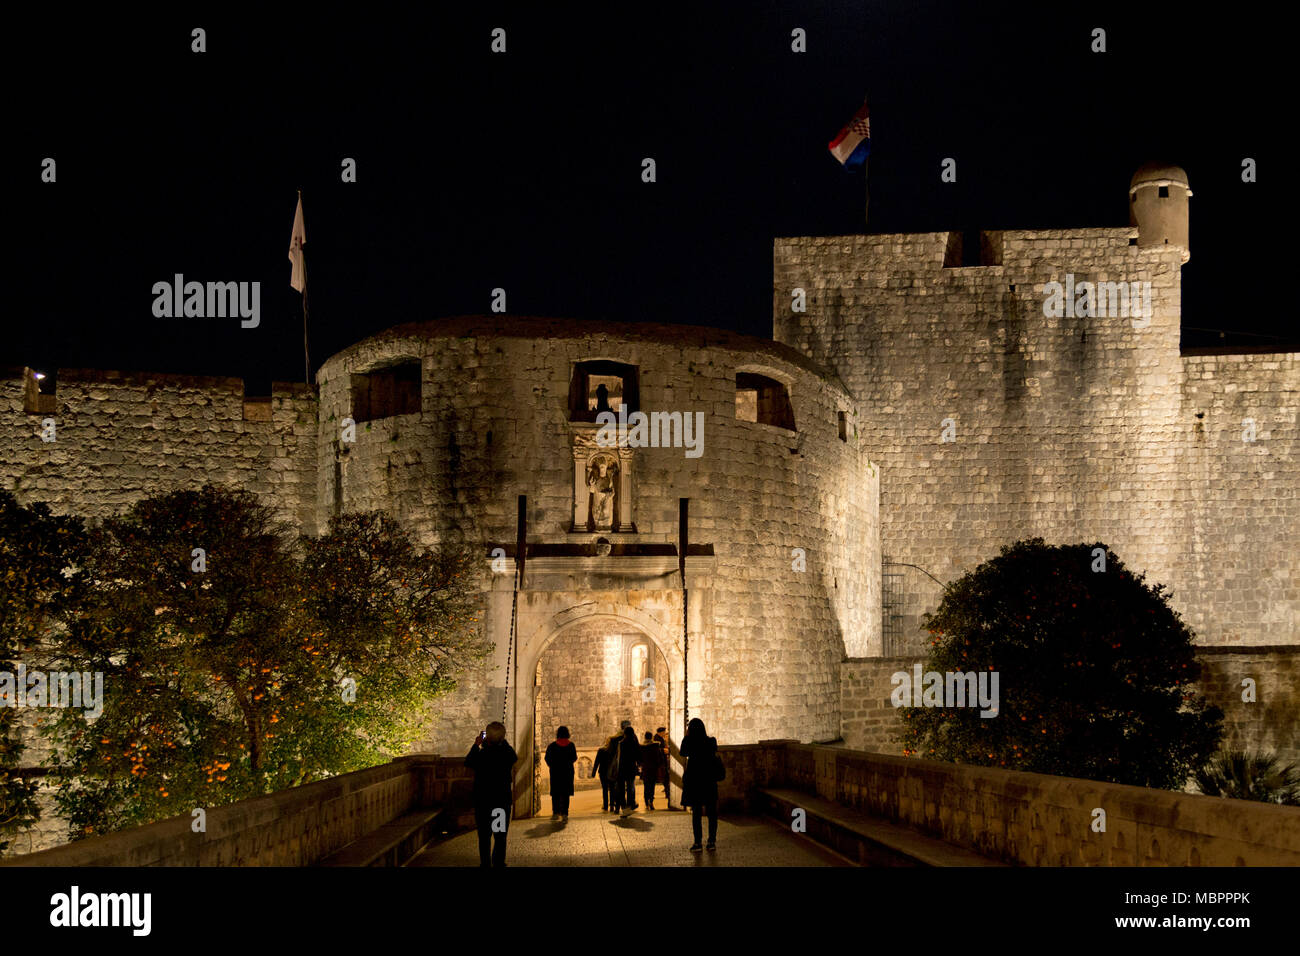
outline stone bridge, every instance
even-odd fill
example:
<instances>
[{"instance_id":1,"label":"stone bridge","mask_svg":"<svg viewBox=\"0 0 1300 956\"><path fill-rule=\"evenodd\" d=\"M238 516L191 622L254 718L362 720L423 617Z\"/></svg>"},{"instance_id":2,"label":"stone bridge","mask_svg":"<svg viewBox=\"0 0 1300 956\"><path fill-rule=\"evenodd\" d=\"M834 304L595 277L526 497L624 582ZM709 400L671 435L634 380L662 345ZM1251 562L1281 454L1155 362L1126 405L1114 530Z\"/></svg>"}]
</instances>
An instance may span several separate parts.
<instances>
[{"instance_id":1,"label":"stone bridge","mask_svg":"<svg viewBox=\"0 0 1300 956\"><path fill-rule=\"evenodd\" d=\"M720 787L721 826L717 853L689 854L690 814L656 811L619 819L576 803L567 826L539 818L512 823L508 862L518 865L765 865L1300 866L1300 809L1052 776L951 764L786 741L719 748L728 772ZM470 775L460 757L418 755L312 784L211 809L202 833L184 816L3 861L3 866L452 866L477 864L469 801Z\"/></svg>"}]
</instances>

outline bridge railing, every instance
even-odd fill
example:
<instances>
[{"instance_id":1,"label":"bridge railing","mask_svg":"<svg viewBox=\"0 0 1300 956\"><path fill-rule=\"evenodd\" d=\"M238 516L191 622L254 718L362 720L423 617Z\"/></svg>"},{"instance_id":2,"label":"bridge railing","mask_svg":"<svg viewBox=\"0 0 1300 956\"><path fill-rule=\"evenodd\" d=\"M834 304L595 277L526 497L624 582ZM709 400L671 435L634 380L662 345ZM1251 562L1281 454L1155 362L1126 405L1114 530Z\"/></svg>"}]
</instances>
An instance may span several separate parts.
<instances>
[{"instance_id":1,"label":"bridge railing","mask_svg":"<svg viewBox=\"0 0 1300 956\"><path fill-rule=\"evenodd\" d=\"M203 831L196 831L197 817L185 815L0 861L4 866L309 866L412 809L466 801L471 778L461 759L415 754L390 763L204 811Z\"/></svg>"},{"instance_id":2,"label":"bridge railing","mask_svg":"<svg viewBox=\"0 0 1300 956\"><path fill-rule=\"evenodd\" d=\"M1218 798L1078 779L938 762L779 740L719 748L728 773L718 789L724 813L753 809L759 788L795 789L912 828L1002 862L1029 865L1300 866L1300 808ZM472 778L461 757L418 755L301 787L206 810L206 832L194 832L192 817L184 816L7 860L2 865L82 866L231 865L309 866L411 810L444 805L457 812L468 807Z\"/></svg>"},{"instance_id":3,"label":"bridge railing","mask_svg":"<svg viewBox=\"0 0 1300 956\"><path fill-rule=\"evenodd\" d=\"M941 762L785 741L766 741L757 745L720 748L729 776L720 788L720 801L734 808L749 808L755 787L794 788L876 817L904 825L1002 862L1025 865L1196 866L1300 866L1300 808L1252 801L1235 800L1073 778Z\"/></svg>"}]
</instances>

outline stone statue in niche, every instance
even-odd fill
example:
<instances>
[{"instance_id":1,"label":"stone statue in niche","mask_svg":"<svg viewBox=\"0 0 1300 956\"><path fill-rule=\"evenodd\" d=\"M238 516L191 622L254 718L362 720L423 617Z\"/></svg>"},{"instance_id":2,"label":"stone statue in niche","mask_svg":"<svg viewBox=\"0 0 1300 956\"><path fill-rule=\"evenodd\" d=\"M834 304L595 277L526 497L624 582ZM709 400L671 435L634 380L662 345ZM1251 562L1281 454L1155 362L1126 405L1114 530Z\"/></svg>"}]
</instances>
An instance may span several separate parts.
<instances>
[{"instance_id":1,"label":"stone statue in niche","mask_svg":"<svg viewBox=\"0 0 1300 956\"><path fill-rule=\"evenodd\" d=\"M633 499L632 477L636 452L624 444L609 447L597 441L598 428L586 423L576 425L572 439L573 467L573 510L569 533L611 532L620 534L635 533L635 503Z\"/></svg>"},{"instance_id":2,"label":"stone statue in niche","mask_svg":"<svg viewBox=\"0 0 1300 956\"><path fill-rule=\"evenodd\" d=\"M587 467L586 480L589 495L588 506L588 531L611 530L617 527L619 522L619 462L615 456L602 454L592 457Z\"/></svg>"}]
</instances>

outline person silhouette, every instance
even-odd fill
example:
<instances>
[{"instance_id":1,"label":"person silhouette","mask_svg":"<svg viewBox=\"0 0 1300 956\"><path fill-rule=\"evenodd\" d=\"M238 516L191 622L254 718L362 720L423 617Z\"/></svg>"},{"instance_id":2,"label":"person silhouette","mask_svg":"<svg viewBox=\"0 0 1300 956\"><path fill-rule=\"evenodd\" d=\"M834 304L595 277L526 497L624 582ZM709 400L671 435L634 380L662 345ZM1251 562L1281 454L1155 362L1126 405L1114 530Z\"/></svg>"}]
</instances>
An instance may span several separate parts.
<instances>
[{"instance_id":1,"label":"person silhouette","mask_svg":"<svg viewBox=\"0 0 1300 956\"><path fill-rule=\"evenodd\" d=\"M638 808L635 792L635 784L641 753L641 746L634 729L630 725L624 728L623 735L619 742L618 773L617 779L622 815L627 816Z\"/></svg>"},{"instance_id":2,"label":"person silhouette","mask_svg":"<svg viewBox=\"0 0 1300 956\"><path fill-rule=\"evenodd\" d=\"M478 836L481 867L504 867L509 820L513 809L513 767L519 757L505 739L506 728L501 722L493 721L480 733L466 757L465 765L474 770L473 798Z\"/></svg>"},{"instance_id":3,"label":"person silhouette","mask_svg":"<svg viewBox=\"0 0 1300 956\"><path fill-rule=\"evenodd\" d=\"M702 815L708 814L709 828L707 850L716 850L718 789L717 760L717 739L707 735L703 721L698 718L692 718L680 748L680 755L688 761L683 776L683 805L692 807L692 826L694 842L690 849L693 853L701 851Z\"/></svg>"},{"instance_id":4,"label":"person silhouette","mask_svg":"<svg viewBox=\"0 0 1300 956\"><path fill-rule=\"evenodd\" d=\"M565 726L560 726L556 733L556 740L549 745L545 753L544 761L550 769L550 787L553 811L552 820L568 820L570 799L574 792L575 767L578 757L576 747L569 738L569 729Z\"/></svg>"}]
</instances>

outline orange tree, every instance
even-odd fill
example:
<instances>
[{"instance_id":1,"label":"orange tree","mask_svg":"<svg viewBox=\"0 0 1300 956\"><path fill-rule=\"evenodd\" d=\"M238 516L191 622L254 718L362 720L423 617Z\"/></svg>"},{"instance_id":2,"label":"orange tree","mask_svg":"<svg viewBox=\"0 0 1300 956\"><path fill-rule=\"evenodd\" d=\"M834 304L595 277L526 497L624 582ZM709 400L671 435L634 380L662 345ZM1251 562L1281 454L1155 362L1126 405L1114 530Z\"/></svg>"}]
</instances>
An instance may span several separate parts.
<instances>
[{"instance_id":1,"label":"orange tree","mask_svg":"<svg viewBox=\"0 0 1300 956\"><path fill-rule=\"evenodd\" d=\"M1216 750L1221 734L1222 712L1195 695L1190 685L1200 676L1191 631L1169 606L1164 585L1149 586L1103 545L1047 546L1042 539L1029 539L1001 548L1001 553L948 586L937 610L922 624L932 637L925 673L998 672L997 715L982 718L978 707L922 706L914 699L903 711L905 752L935 759L1169 789L1182 789L1191 774Z\"/></svg>"},{"instance_id":2,"label":"orange tree","mask_svg":"<svg viewBox=\"0 0 1300 956\"><path fill-rule=\"evenodd\" d=\"M0 693L17 692L16 662L31 659L52 621L74 597L78 580L75 568L78 553L84 541L84 527L78 518L52 515L45 504L20 505L12 493L0 489L0 680L5 684ZM17 701L0 700L0 851L8 847L8 838L40 818L35 799L35 785L16 774L24 749L18 733Z\"/></svg>"},{"instance_id":3,"label":"orange tree","mask_svg":"<svg viewBox=\"0 0 1300 956\"><path fill-rule=\"evenodd\" d=\"M455 668L483 652L474 629L474 597L465 557L419 548L393 520L377 515L344 515L318 540L297 540L253 494L212 487L148 498L97 531L87 552L88 595L67 619L58 665L104 674L103 714L91 722L83 712L65 712L56 726L56 765L64 777L58 802L74 837L146 823L379 763L407 749L425 704L448 686Z\"/></svg>"}]
</instances>

